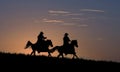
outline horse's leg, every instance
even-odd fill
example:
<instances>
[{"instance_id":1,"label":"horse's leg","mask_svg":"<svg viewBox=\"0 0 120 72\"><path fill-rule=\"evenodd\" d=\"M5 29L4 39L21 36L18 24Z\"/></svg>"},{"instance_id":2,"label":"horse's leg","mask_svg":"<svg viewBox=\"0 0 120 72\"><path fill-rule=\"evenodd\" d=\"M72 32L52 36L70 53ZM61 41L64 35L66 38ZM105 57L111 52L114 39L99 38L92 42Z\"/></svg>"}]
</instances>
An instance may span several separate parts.
<instances>
[{"instance_id":1,"label":"horse's leg","mask_svg":"<svg viewBox=\"0 0 120 72\"><path fill-rule=\"evenodd\" d=\"M58 57L62 56L62 58L64 58L63 53L58 53L60 54L56 57L60 58Z\"/></svg>"},{"instance_id":2,"label":"horse's leg","mask_svg":"<svg viewBox=\"0 0 120 72\"><path fill-rule=\"evenodd\" d=\"M73 54L73 60L75 56L78 60L78 56L75 54Z\"/></svg>"},{"instance_id":3,"label":"horse's leg","mask_svg":"<svg viewBox=\"0 0 120 72\"><path fill-rule=\"evenodd\" d=\"M60 53L57 57L59 58L60 57Z\"/></svg>"},{"instance_id":4,"label":"horse's leg","mask_svg":"<svg viewBox=\"0 0 120 72\"><path fill-rule=\"evenodd\" d=\"M33 51L34 55L35 57L35 51Z\"/></svg>"},{"instance_id":5,"label":"horse's leg","mask_svg":"<svg viewBox=\"0 0 120 72\"><path fill-rule=\"evenodd\" d=\"M48 57L51 57L50 51L48 51Z\"/></svg>"},{"instance_id":6,"label":"horse's leg","mask_svg":"<svg viewBox=\"0 0 120 72\"><path fill-rule=\"evenodd\" d=\"M30 55L31 55L35 52L33 50Z\"/></svg>"},{"instance_id":7,"label":"horse's leg","mask_svg":"<svg viewBox=\"0 0 120 72\"><path fill-rule=\"evenodd\" d=\"M63 52L61 55L62 55L62 58L64 58Z\"/></svg>"},{"instance_id":8,"label":"horse's leg","mask_svg":"<svg viewBox=\"0 0 120 72\"><path fill-rule=\"evenodd\" d=\"M32 53L35 57L35 51L32 51L30 55L32 55Z\"/></svg>"},{"instance_id":9,"label":"horse's leg","mask_svg":"<svg viewBox=\"0 0 120 72\"><path fill-rule=\"evenodd\" d=\"M59 58L61 54L59 52L59 55L57 57Z\"/></svg>"},{"instance_id":10,"label":"horse's leg","mask_svg":"<svg viewBox=\"0 0 120 72\"><path fill-rule=\"evenodd\" d=\"M75 53L75 57L78 59L79 58Z\"/></svg>"},{"instance_id":11,"label":"horse's leg","mask_svg":"<svg viewBox=\"0 0 120 72\"><path fill-rule=\"evenodd\" d=\"M74 57L74 55L75 57L74 53L72 59L76 58Z\"/></svg>"}]
</instances>

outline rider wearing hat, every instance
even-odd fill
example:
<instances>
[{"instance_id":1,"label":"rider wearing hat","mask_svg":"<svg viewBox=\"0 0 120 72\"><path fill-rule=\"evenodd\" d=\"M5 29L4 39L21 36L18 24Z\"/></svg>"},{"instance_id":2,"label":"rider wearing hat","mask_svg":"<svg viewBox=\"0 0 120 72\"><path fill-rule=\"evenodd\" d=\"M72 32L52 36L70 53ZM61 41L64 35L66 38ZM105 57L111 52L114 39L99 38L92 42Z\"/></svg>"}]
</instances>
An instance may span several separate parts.
<instances>
[{"instance_id":1,"label":"rider wearing hat","mask_svg":"<svg viewBox=\"0 0 120 72\"><path fill-rule=\"evenodd\" d=\"M63 39L63 46L68 46L70 41L70 38L67 36L70 34L66 33L65 32Z\"/></svg>"},{"instance_id":2,"label":"rider wearing hat","mask_svg":"<svg viewBox=\"0 0 120 72\"><path fill-rule=\"evenodd\" d=\"M45 33L41 32L40 33L38 36L38 41L41 41L47 38L46 36L45 38L43 34Z\"/></svg>"},{"instance_id":3,"label":"rider wearing hat","mask_svg":"<svg viewBox=\"0 0 120 72\"><path fill-rule=\"evenodd\" d=\"M37 41L38 45L40 45L38 44L43 45L44 42L47 37L43 37L45 36L43 34L45 33L41 32L40 33L37 38L39 39Z\"/></svg>"}]
</instances>

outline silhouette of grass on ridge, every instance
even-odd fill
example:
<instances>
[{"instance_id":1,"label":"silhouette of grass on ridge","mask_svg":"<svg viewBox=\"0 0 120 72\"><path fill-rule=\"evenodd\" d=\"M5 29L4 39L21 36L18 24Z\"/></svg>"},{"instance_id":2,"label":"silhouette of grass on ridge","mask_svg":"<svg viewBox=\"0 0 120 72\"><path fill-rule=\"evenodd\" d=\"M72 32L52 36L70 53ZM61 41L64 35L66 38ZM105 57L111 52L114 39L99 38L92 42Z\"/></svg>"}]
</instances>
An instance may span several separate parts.
<instances>
[{"instance_id":1,"label":"silhouette of grass on ridge","mask_svg":"<svg viewBox=\"0 0 120 72\"><path fill-rule=\"evenodd\" d=\"M24 65L24 64L28 65L32 64L36 65L45 64L81 64L79 65L84 64L101 64L105 65L108 64L106 65L113 64L120 64L120 63L116 62L108 61L100 61L90 60L79 58L81 59L76 59L62 58L53 57L41 56L33 56L22 54L17 54L15 53L11 54L13 53L8 53L0 52L0 63L3 64L20 64Z\"/></svg>"}]
</instances>

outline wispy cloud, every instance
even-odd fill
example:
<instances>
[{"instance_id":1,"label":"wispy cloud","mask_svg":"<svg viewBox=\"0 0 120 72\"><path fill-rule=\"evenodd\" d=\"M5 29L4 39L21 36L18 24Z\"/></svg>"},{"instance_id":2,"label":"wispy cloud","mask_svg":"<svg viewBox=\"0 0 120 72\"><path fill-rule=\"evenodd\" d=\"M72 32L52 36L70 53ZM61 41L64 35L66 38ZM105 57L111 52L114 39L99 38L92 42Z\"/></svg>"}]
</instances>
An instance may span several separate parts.
<instances>
[{"instance_id":1,"label":"wispy cloud","mask_svg":"<svg viewBox=\"0 0 120 72\"><path fill-rule=\"evenodd\" d=\"M88 25L86 24L82 24L78 25L78 27L88 27Z\"/></svg>"},{"instance_id":2,"label":"wispy cloud","mask_svg":"<svg viewBox=\"0 0 120 72\"><path fill-rule=\"evenodd\" d=\"M74 23L64 23L61 25L70 26L77 25Z\"/></svg>"},{"instance_id":3,"label":"wispy cloud","mask_svg":"<svg viewBox=\"0 0 120 72\"><path fill-rule=\"evenodd\" d=\"M74 17L70 19L75 20L81 21L88 20L88 18L84 18L80 17L82 18L76 17Z\"/></svg>"},{"instance_id":4,"label":"wispy cloud","mask_svg":"<svg viewBox=\"0 0 120 72\"><path fill-rule=\"evenodd\" d=\"M69 11L61 10L50 10L48 11L49 15L57 16L61 15L62 16L80 16L84 14L85 13L73 13Z\"/></svg>"},{"instance_id":5,"label":"wispy cloud","mask_svg":"<svg viewBox=\"0 0 120 72\"><path fill-rule=\"evenodd\" d=\"M54 14L50 14L48 15L55 16L59 16L59 14L56 14L52 13Z\"/></svg>"},{"instance_id":6,"label":"wispy cloud","mask_svg":"<svg viewBox=\"0 0 120 72\"><path fill-rule=\"evenodd\" d=\"M67 14L71 12L60 10L56 11L58 10L49 10L48 12L52 14Z\"/></svg>"},{"instance_id":7,"label":"wispy cloud","mask_svg":"<svg viewBox=\"0 0 120 72\"><path fill-rule=\"evenodd\" d=\"M82 18L71 18L75 20L80 20Z\"/></svg>"},{"instance_id":8,"label":"wispy cloud","mask_svg":"<svg viewBox=\"0 0 120 72\"><path fill-rule=\"evenodd\" d=\"M63 23L65 21L53 19L45 19L47 18L43 19L43 22L52 23Z\"/></svg>"},{"instance_id":9,"label":"wispy cloud","mask_svg":"<svg viewBox=\"0 0 120 72\"><path fill-rule=\"evenodd\" d=\"M105 12L103 10L91 9L80 9L80 11L84 11L91 12Z\"/></svg>"},{"instance_id":10,"label":"wispy cloud","mask_svg":"<svg viewBox=\"0 0 120 72\"><path fill-rule=\"evenodd\" d=\"M86 24L82 24L80 25L76 23L64 23L61 25L68 26L73 26L84 27L82 28L87 27L89 26Z\"/></svg>"},{"instance_id":11,"label":"wispy cloud","mask_svg":"<svg viewBox=\"0 0 120 72\"><path fill-rule=\"evenodd\" d=\"M65 16L80 16L84 14L82 13L69 13L67 14L63 15Z\"/></svg>"}]
</instances>

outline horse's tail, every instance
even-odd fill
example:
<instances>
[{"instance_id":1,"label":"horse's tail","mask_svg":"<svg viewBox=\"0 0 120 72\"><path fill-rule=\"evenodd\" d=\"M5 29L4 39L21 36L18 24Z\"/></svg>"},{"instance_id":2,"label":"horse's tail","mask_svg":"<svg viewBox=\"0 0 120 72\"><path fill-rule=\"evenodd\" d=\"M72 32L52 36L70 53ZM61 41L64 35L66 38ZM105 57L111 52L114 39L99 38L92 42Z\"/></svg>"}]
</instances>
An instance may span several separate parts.
<instances>
[{"instance_id":1,"label":"horse's tail","mask_svg":"<svg viewBox=\"0 0 120 72\"><path fill-rule=\"evenodd\" d=\"M55 50L59 50L57 49L61 46L57 46L53 47L50 51L52 54Z\"/></svg>"}]
</instances>

